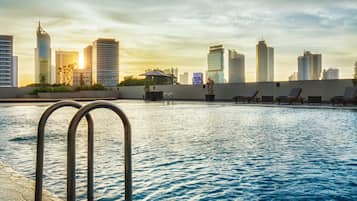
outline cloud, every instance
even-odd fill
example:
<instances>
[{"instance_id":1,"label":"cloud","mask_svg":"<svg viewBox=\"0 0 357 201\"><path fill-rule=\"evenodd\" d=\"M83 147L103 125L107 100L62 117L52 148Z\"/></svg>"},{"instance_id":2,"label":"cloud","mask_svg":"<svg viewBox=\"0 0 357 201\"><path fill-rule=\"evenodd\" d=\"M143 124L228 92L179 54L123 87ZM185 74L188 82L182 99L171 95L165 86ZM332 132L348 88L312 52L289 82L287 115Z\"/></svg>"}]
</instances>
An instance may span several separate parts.
<instances>
[{"instance_id":1,"label":"cloud","mask_svg":"<svg viewBox=\"0 0 357 201\"><path fill-rule=\"evenodd\" d=\"M35 43L35 31L38 19L43 22L44 28L51 34L52 48L71 49L76 49L80 50L99 37L106 37L115 38L120 41L121 63L125 71L129 72L140 71L148 65L178 66L187 71L204 71L208 46L212 44L222 43L228 48L234 48L246 55L247 73L255 74L255 43L262 38L266 39L269 45L275 47L277 79L283 80L297 68L296 58L306 49L323 54L324 65L331 67L336 65L341 66L342 76L347 77L352 73L352 66L357 57L357 42L356 38L357 28L357 2L353 0L322 0L318 1L304 0L297 1L279 0L226 0L218 3L214 0L144 0L107 0L103 1L93 0L64 1L54 0L41 1L37 0L0 0L0 26L7 27L3 34L11 34L15 36L15 51L20 57L20 65L27 74L32 70L33 64L32 54Z\"/></svg>"}]
</instances>

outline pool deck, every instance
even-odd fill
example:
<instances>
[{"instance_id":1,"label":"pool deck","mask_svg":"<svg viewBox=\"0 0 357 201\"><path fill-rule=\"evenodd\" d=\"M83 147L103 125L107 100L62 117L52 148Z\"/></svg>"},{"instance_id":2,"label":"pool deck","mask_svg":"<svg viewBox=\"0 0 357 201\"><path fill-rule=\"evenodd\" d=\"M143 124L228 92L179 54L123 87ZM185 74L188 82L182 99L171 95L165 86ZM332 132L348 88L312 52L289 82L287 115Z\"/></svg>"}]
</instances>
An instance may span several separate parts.
<instances>
[{"instance_id":1,"label":"pool deck","mask_svg":"<svg viewBox=\"0 0 357 201\"><path fill-rule=\"evenodd\" d=\"M87 101L104 100L117 100L117 98L115 97L107 97L105 98L73 98L59 99L41 98L0 98L0 103L29 103L34 102L32 103L41 102L57 102L61 100L68 100L83 101Z\"/></svg>"},{"instance_id":2,"label":"pool deck","mask_svg":"<svg viewBox=\"0 0 357 201\"><path fill-rule=\"evenodd\" d=\"M8 166L0 162L0 200L19 201L30 201L34 200L34 190L35 182L32 180L20 174ZM63 201L46 190L43 190L43 200L46 201Z\"/></svg>"},{"instance_id":3,"label":"pool deck","mask_svg":"<svg viewBox=\"0 0 357 201\"><path fill-rule=\"evenodd\" d=\"M113 101L117 100L122 101L141 101L149 103L152 102L154 103L167 102L175 104L180 103L195 103L218 104L229 105L244 106L267 107L274 107L290 108L313 109L328 109L351 110L357 110L357 105L349 105L343 106L342 104L334 105L325 102L323 103L315 103L293 104L288 104L284 103L280 104L274 103L244 103L240 102L236 103L231 101L219 101L221 100L211 102L192 100L174 100L148 101L144 101L141 99L119 99L115 97L108 97L104 98L73 98L59 99L37 98L0 98L0 105L8 103L8 104L15 103L44 103L57 102L63 100L86 101L86 102L90 101L101 100Z\"/></svg>"},{"instance_id":4,"label":"pool deck","mask_svg":"<svg viewBox=\"0 0 357 201\"><path fill-rule=\"evenodd\" d=\"M330 109L349 110L357 110L357 106L351 105L345 105L347 106L339 105L335 105L323 103L321 104L279 104L273 104L275 103L269 104L265 104L257 103L249 104L239 103L234 105L241 106L248 106L267 107L275 107L280 108L278 107L291 108L312 109Z\"/></svg>"}]
</instances>

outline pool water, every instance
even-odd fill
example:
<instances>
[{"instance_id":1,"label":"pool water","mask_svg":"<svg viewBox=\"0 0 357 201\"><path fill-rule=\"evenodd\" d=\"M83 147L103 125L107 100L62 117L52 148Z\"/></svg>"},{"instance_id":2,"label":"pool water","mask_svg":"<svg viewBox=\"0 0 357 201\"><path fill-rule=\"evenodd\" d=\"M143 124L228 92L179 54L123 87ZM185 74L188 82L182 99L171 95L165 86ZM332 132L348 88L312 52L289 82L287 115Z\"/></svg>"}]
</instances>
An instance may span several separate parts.
<instances>
[{"instance_id":1,"label":"pool water","mask_svg":"<svg viewBox=\"0 0 357 201\"><path fill-rule=\"evenodd\" d=\"M175 102L169 105L162 103L145 103L141 101L117 101L113 103L121 107L127 115L132 125L133 161L133 200L306 200L357 200L357 111L349 110L319 109L304 109L277 107L243 106L227 103ZM100 109L93 112L95 127L95 200L124 200L123 128L119 119L110 110ZM11 165L14 169L34 179L35 171L36 131L38 121L42 113L49 105L45 104L26 105L22 104L12 104L0 107L0 160ZM54 113L48 121L45 140L44 187L65 199L66 185L66 148L67 128L76 109L66 108ZM77 200L86 200L86 124L83 120L77 134Z\"/></svg>"}]
</instances>

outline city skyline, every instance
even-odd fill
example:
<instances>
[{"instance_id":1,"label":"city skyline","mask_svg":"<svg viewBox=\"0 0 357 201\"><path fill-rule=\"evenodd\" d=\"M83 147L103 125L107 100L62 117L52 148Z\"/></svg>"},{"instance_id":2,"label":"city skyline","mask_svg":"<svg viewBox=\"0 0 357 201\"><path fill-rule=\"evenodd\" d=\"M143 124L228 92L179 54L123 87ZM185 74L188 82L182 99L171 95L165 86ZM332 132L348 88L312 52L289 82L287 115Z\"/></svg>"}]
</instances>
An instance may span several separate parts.
<instances>
[{"instance_id":1,"label":"city skyline","mask_svg":"<svg viewBox=\"0 0 357 201\"><path fill-rule=\"evenodd\" d=\"M114 38L120 41L120 78L129 75L138 75L146 69L155 67L162 68L174 67L180 69L180 73L185 72L205 72L207 68L207 47L214 44L222 44L228 49L237 49L246 56L246 81L250 82L255 81L255 44L262 39L266 40L275 50L275 81L287 80L288 75L297 71L298 65L295 59L306 49L323 54L322 68L338 67L340 71L340 78L352 78L354 71L353 65L357 59L357 42L356 38L357 26L357 2L344 0L336 2L332 1L313 2L307 1L291 2L279 0L266 2L262 1L229 1L216 5L213 1L199 0L187 3L180 1L174 1L146 2L144 7L141 3L134 1L108 1L98 3L94 1L77 1L64 4L60 1L14 1L8 1L0 0L0 26L8 28L1 30L1 35L14 35L14 55L19 56L19 68L20 86L33 82L34 62L33 50L36 46L36 27L39 20L51 37L51 50L70 50L79 51L83 56L83 50L90 42L99 38Z\"/></svg>"}]
</instances>

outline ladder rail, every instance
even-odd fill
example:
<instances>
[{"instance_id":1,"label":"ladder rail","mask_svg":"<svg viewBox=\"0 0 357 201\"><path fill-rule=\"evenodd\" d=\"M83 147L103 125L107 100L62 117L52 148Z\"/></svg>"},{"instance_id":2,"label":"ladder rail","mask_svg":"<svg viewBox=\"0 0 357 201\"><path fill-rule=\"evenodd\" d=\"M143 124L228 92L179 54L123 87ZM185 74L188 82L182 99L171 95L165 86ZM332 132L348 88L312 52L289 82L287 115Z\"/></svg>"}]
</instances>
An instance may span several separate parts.
<instances>
[{"instance_id":1,"label":"ladder rail","mask_svg":"<svg viewBox=\"0 0 357 201\"><path fill-rule=\"evenodd\" d=\"M67 164L67 201L75 201L76 196L75 189L75 168L76 170L75 157L76 154L75 149L75 136L79 123L83 117L89 114L93 110L100 108L105 108L110 110L117 114L120 118L123 124L124 128L124 156L125 188L125 201L132 201L132 171L131 148L131 128L129 120L125 114L120 108L113 104L107 101L95 101L79 109L72 119L70 125L68 129ZM91 157L91 161L88 161L89 165L93 168L93 157ZM93 175L90 177L88 177L88 181L93 182ZM93 149L93 143L91 148Z\"/></svg>"},{"instance_id":2,"label":"ladder rail","mask_svg":"<svg viewBox=\"0 0 357 201\"><path fill-rule=\"evenodd\" d=\"M44 142L45 128L48 118L57 110L64 107L70 107L79 109L83 106L77 102L68 100L63 100L65 101L60 101L54 104L45 110L41 117L38 126L37 137L36 172L35 195L35 201L42 201L43 176L43 172L44 150ZM85 116L87 121L88 127L88 137L89 141L88 148L88 164L93 164L89 161L93 161L93 146L93 131L94 133L93 120L88 112ZM88 200L93 201L93 181L89 181L89 178L93 178L93 166L88 166L87 172L88 176L87 187L87 194Z\"/></svg>"}]
</instances>

